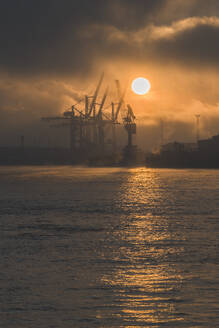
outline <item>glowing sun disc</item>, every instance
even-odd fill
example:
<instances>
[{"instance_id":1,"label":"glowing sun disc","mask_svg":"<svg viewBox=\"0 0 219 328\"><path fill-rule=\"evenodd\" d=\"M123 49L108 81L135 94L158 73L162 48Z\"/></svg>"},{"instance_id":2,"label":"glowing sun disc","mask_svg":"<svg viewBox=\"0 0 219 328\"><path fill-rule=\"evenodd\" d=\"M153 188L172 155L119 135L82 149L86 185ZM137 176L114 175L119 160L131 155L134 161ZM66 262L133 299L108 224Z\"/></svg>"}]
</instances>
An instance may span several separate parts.
<instances>
[{"instance_id":1,"label":"glowing sun disc","mask_svg":"<svg viewBox=\"0 0 219 328\"><path fill-rule=\"evenodd\" d=\"M143 95L149 92L149 91L151 87L150 82L145 78L139 77L132 81L132 88L133 92L139 95Z\"/></svg>"}]
</instances>

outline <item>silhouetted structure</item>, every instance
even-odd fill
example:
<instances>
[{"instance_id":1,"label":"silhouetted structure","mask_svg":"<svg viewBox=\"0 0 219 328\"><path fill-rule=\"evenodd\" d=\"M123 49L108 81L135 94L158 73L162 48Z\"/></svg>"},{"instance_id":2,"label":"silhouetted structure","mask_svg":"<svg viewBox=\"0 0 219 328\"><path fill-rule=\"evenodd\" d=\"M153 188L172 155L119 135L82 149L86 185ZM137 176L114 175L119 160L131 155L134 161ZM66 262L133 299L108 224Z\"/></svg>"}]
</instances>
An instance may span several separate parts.
<instances>
[{"instance_id":1,"label":"silhouetted structure","mask_svg":"<svg viewBox=\"0 0 219 328\"><path fill-rule=\"evenodd\" d=\"M74 164L103 165L136 165L140 160L143 164L142 154L133 142L133 137L136 133L136 129L135 116L130 105L125 106L124 100L125 90L121 93L121 88L118 80L116 80L116 85L119 99L117 103L111 101L111 112L105 112L104 107L108 93L108 86L99 102L98 97L103 80L103 73L99 80L93 96L86 96L61 115L41 118L44 121L49 122L51 127L67 127L69 130L69 148L47 147L27 147L24 142L24 136L20 136L20 142L19 147L4 147L0 148L0 163L5 165L14 164ZM118 144L116 127L122 124L127 134L127 145L123 150L119 149ZM122 121L119 122L119 115L122 111Z\"/></svg>"},{"instance_id":2,"label":"silhouetted structure","mask_svg":"<svg viewBox=\"0 0 219 328\"><path fill-rule=\"evenodd\" d=\"M150 153L146 155L146 165L151 167L184 168L219 168L219 134L211 138L203 140L199 140L196 144L193 143L189 144L176 142L163 145L161 148L160 153Z\"/></svg>"},{"instance_id":3,"label":"silhouetted structure","mask_svg":"<svg viewBox=\"0 0 219 328\"><path fill-rule=\"evenodd\" d=\"M108 93L108 89L107 87L99 103L98 98L103 79L103 74L102 74L98 83L95 91L92 96L85 96L84 101L84 107L78 108L79 103L83 104L83 100L72 106L71 110L64 112L63 115L54 117L46 117L42 120L49 122L56 122L55 127L65 126L68 127L70 132L70 143L71 159L72 163L87 163L93 165L107 165L122 164L130 162L134 163L137 158L137 146L133 146L133 135L136 134L136 126L134 113L130 105L125 106L124 102L125 90L121 92L120 82L116 79L116 83L119 99L118 103L111 102L111 113L104 112L104 106ZM128 136L128 142L123 152L118 152L118 146L116 129L116 125L121 124L118 119L121 110L123 111L123 115L122 124L123 124Z\"/></svg>"}]
</instances>

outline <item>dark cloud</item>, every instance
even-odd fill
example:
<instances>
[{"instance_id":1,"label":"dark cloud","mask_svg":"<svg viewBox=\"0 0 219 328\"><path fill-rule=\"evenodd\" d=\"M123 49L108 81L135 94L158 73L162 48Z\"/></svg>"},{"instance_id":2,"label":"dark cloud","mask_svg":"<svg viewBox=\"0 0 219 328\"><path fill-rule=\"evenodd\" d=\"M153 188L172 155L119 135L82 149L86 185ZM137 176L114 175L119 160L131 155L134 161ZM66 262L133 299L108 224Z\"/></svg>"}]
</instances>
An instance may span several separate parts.
<instances>
[{"instance_id":1,"label":"dark cloud","mask_svg":"<svg viewBox=\"0 0 219 328\"><path fill-rule=\"evenodd\" d=\"M219 45L218 41L219 35L219 25L202 24L198 24L191 28L183 30L178 33L173 37L169 38L164 38L156 41L154 45L154 53L158 55L159 59L162 59L170 61L174 60L187 65L192 65L192 69L193 68L198 66L203 68L208 67L215 67L219 68Z\"/></svg>"},{"instance_id":2,"label":"dark cloud","mask_svg":"<svg viewBox=\"0 0 219 328\"><path fill-rule=\"evenodd\" d=\"M172 22L191 17L204 16L213 16L218 15L219 9L219 4L218 0L207 0L209 1L203 0L167 0L162 10L158 14L155 18L154 22L159 25L160 24L169 24Z\"/></svg>"},{"instance_id":3,"label":"dark cloud","mask_svg":"<svg viewBox=\"0 0 219 328\"><path fill-rule=\"evenodd\" d=\"M36 74L40 73L67 74L74 72L87 71L98 54L97 52L104 46L104 37L102 30L105 25L114 26L122 30L134 30L145 24L146 20L152 18L153 14L164 4L165 0L139 0L134 2L130 0L114 0L110 1L94 0L40 0L36 1L22 0L17 1L11 0L6 1L1 1L0 8L0 42L1 46L0 59L0 69L15 74ZM99 29L91 40L86 34L93 25L98 25ZM83 35L79 32L83 31Z\"/></svg>"},{"instance_id":4,"label":"dark cloud","mask_svg":"<svg viewBox=\"0 0 219 328\"><path fill-rule=\"evenodd\" d=\"M219 11L218 1L214 0L205 1L201 0L178 0L174 1L170 0L113 0L109 1L95 0L40 0L36 1L22 0L17 1L9 0L0 2L0 42L1 46L0 59L0 70L15 75L62 75L68 75L88 72L99 58L113 58L121 56L136 59L136 44L122 40L109 39L110 29L114 28L121 33L134 33L150 25L161 26L166 23L168 28L174 20L193 16L216 15ZM218 50L218 27L205 24L183 31L171 39L162 39L152 44L146 38L141 47L144 49L144 56L156 57L159 52L163 58L182 59L200 62L206 62L210 61L217 64Z\"/></svg>"},{"instance_id":5,"label":"dark cloud","mask_svg":"<svg viewBox=\"0 0 219 328\"><path fill-rule=\"evenodd\" d=\"M169 26L177 17L182 19L191 16L216 14L219 9L218 1L212 0L207 1L197 0L187 1L178 0L174 2L169 0L113 0L109 1L95 0L40 0L36 1L22 0L17 1L9 0L0 2L0 42L1 46L0 59L0 71L15 75L25 76L44 75L51 75L56 76L88 73L96 63L99 58L111 59L120 57L127 58L140 59L136 49L140 48L144 49L144 57L156 58L160 54L159 60L163 59L177 59L196 62L211 62L217 65L218 49L218 26L208 25L198 25L183 31L171 39L161 39L151 43L145 37L144 44L136 46L136 42L132 43L132 37L128 41L109 37L113 29L121 33L134 33L153 24L162 27L166 20L165 13L169 13ZM178 10L184 6L185 10Z\"/></svg>"}]
</instances>

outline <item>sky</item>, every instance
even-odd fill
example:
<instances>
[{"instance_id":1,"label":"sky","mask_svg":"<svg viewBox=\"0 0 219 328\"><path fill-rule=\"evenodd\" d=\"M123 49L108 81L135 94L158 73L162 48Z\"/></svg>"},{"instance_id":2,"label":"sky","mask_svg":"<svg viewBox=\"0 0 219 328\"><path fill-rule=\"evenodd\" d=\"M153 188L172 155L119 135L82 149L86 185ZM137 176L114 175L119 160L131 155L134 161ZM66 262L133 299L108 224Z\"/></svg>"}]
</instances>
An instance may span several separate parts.
<instances>
[{"instance_id":1,"label":"sky","mask_svg":"<svg viewBox=\"0 0 219 328\"><path fill-rule=\"evenodd\" d=\"M29 139L40 138L47 135L49 128L39 120L42 116L59 115L86 94L92 94L101 73L105 73L104 84L111 86L108 102L116 100L115 79L120 80L122 86L127 86L126 102L131 104L136 115L138 127L138 143L145 148L152 148L159 145L161 136L161 123L164 128L164 140L168 142L173 140L191 142L195 140L196 130L196 120L195 115L200 114L200 134L203 139L219 133L219 4L219 0L91 0L18 0L0 0L0 7L0 145L16 143L19 135L27 135ZM151 91L145 96L135 95L131 90L131 81L138 76L146 77L151 82ZM60 132L56 130L57 139Z\"/></svg>"}]
</instances>

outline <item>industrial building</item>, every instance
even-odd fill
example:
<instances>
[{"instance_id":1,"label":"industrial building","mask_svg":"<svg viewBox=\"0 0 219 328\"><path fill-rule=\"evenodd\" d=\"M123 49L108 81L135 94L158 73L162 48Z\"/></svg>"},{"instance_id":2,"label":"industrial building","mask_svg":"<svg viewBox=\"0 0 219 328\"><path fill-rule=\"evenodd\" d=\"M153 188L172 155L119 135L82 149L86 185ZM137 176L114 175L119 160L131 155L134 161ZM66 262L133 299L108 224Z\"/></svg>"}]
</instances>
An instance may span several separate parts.
<instances>
[{"instance_id":1,"label":"industrial building","mask_svg":"<svg viewBox=\"0 0 219 328\"><path fill-rule=\"evenodd\" d=\"M146 155L146 165L153 167L165 167L196 168L219 168L219 135L216 135L208 139L199 140L195 143L183 143L175 142L166 144L162 146L159 153L150 153Z\"/></svg>"}]
</instances>

